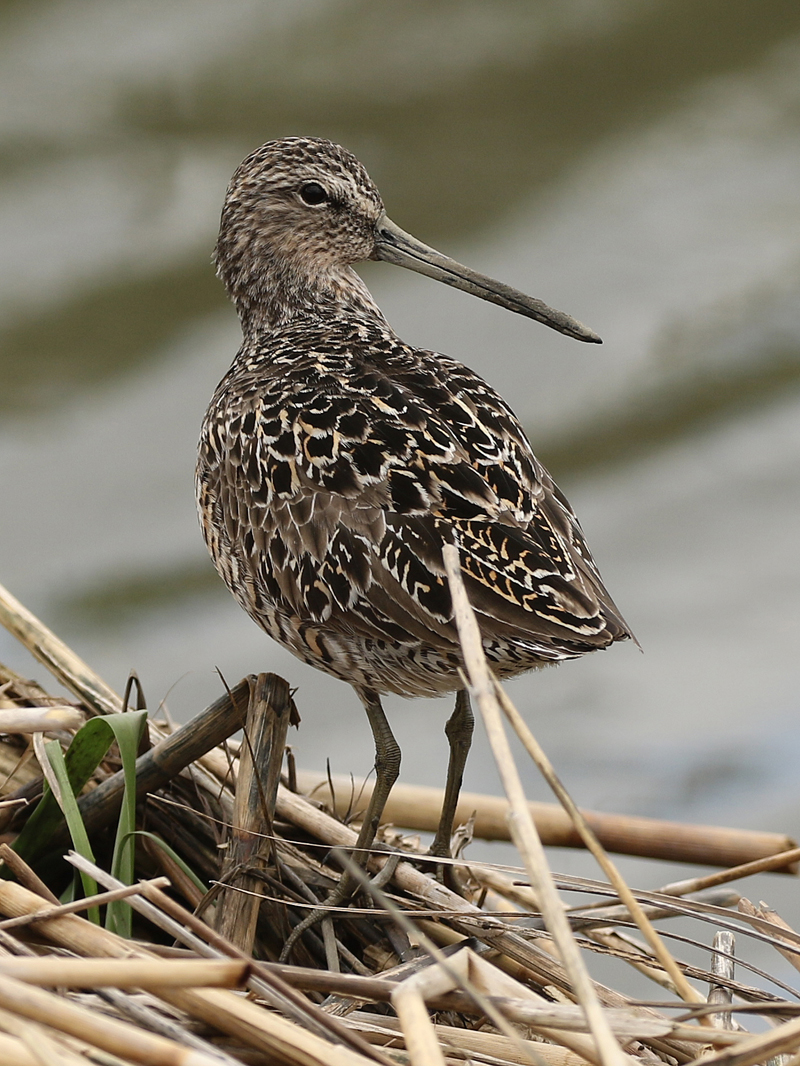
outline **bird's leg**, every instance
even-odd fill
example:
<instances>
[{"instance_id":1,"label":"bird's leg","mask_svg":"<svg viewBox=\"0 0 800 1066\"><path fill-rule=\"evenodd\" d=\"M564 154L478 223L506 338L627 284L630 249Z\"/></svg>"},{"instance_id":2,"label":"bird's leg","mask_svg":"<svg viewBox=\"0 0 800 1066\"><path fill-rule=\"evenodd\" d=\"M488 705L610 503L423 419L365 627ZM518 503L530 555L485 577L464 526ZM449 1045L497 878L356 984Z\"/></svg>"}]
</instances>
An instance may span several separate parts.
<instances>
[{"instance_id":1,"label":"bird's leg","mask_svg":"<svg viewBox=\"0 0 800 1066\"><path fill-rule=\"evenodd\" d=\"M430 850L432 856L450 858L450 847L454 818L462 783L464 769L471 744L474 726L474 719L467 690L463 689L457 693L455 708L445 727L445 732L449 742L450 750L444 802L438 828Z\"/></svg>"},{"instance_id":2,"label":"bird's leg","mask_svg":"<svg viewBox=\"0 0 800 1066\"><path fill-rule=\"evenodd\" d=\"M399 774L401 752L387 720L377 693L371 690L357 690L364 704L373 735L376 753L375 762L376 780L355 847L355 860L359 865L365 866L368 857L366 853L373 843L388 796Z\"/></svg>"},{"instance_id":3,"label":"bird's leg","mask_svg":"<svg viewBox=\"0 0 800 1066\"><path fill-rule=\"evenodd\" d=\"M377 693L368 689L356 689L365 707L375 743L375 762L376 780L354 849L354 860L362 867L366 865L387 799L399 773L401 752L387 720ZM338 906L350 897L356 886L355 878L344 872L338 883L322 903L295 927L284 945L280 961L285 961L295 943L304 932L329 913L330 908Z\"/></svg>"}]
</instances>

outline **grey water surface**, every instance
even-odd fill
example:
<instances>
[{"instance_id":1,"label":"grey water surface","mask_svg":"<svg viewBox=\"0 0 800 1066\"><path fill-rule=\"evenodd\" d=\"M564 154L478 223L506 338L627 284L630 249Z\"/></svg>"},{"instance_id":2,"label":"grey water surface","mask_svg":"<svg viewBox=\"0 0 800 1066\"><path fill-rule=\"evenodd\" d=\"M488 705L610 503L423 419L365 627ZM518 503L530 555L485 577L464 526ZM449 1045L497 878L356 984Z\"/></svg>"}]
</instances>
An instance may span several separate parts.
<instances>
[{"instance_id":1,"label":"grey water surface","mask_svg":"<svg viewBox=\"0 0 800 1066\"><path fill-rule=\"evenodd\" d=\"M194 449L204 406L238 346L238 325L209 263L227 177L246 152L270 137L302 132L338 139L365 161L396 221L421 239L578 317L604 336L603 347L585 346L422 278L375 263L363 271L392 324L407 341L453 354L482 373L511 401L580 517L607 584L641 641L516 680L511 692L579 802L591 807L800 834L800 303L800 5L779 2L600 0L373 3L362 0L173 0L34 0L0 6L0 495L0 580L118 690L135 667L149 699L184 721L212 700L245 673L275 669L295 684L302 725L293 742L300 765L364 774L371 768L372 738L353 692L296 661L263 636L230 599L207 561L193 509ZM440 785L444 777L446 700L387 703L404 754L403 779ZM493 792L499 787L485 739L479 735L467 770L467 788ZM0 659L41 677L40 669L3 632ZM772 878L765 888L797 903L792 881ZM532 769L525 771L531 797L547 798ZM556 858L559 869L578 869L576 856Z\"/></svg>"}]
</instances>

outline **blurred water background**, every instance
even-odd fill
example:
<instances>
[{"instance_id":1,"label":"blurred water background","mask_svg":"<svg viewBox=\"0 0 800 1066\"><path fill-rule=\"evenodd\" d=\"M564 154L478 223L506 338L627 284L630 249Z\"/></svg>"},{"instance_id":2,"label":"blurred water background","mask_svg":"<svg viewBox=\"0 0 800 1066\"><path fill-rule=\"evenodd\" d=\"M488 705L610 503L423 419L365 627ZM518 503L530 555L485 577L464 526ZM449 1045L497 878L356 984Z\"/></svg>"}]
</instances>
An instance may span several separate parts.
<instances>
[{"instance_id":1,"label":"blurred water background","mask_svg":"<svg viewBox=\"0 0 800 1066\"><path fill-rule=\"evenodd\" d=\"M8 0L0 6L0 414L0 579L119 691L135 667L153 709L162 700L183 721L220 695L219 669L231 684L250 671L278 670L292 681L303 722L294 744L300 766L369 772L373 747L362 709L349 688L303 666L263 636L231 600L207 561L193 509L193 452L204 407L239 344L238 324L209 263L226 182L240 158L266 139L300 132L339 140L366 163L395 221L429 243L578 317L604 336L604 347L585 346L423 278L377 263L362 272L403 339L457 356L487 377L512 403L579 515L608 585L641 642L517 680L511 691L577 799L585 806L800 833L800 562L800 6L793 0L412 0L403 4L357 0ZM388 700L387 707L404 753L403 779L433 785L444 781L446 702ZM478 736L465 781L472 790L498 789L485 737ZM0 658L28 673L43 674L2 632ZM773 877L768 888L794 901L794 882ZM559 869L583 869L577 856L560 854ZM531 770L530 796L547 798Z\"/></svg>"}]
</instances>

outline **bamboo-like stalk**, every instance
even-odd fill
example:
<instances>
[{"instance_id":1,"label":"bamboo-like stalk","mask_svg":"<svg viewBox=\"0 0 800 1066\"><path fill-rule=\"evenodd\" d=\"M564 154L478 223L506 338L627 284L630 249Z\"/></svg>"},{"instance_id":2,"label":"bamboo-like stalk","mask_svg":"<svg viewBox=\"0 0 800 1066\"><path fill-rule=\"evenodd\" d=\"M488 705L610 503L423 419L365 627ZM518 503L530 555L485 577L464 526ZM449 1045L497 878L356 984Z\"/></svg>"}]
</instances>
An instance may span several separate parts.
<instances>
[{"instance_id":1,"label":"bamboo-like stalk","mask_svg":"<svg viewBox=\"0 0 800 1066\"><path fill-rule=\"evenodd\" d=\"M0 958L0 974L28 983L44 987L93 988L103 987L155 989L162 987L209 987L240 988L246 983L252 966L246 961L197 959L175 960L140 958L100 959L48 956L40 958Z\"/></svg>"},{"instance_id":2,"label":"bamboo-like stalk","mask_svg":"<svg viewBox=\"0 0 800 1066\"><path fill-rule=\"evenodd\" d=\"M10 709L0 709L0 733L28 733L78 729L85 720L85 714L77 708L70 706L52 706L48 707L25 707Z\"/></svg>"},{"instance_id":3,"label":"bamboo-like stalk","mask_svg":"<svg viewBox=\"0 0 800 1066\"><path fill-rule=\"evenodd\" d=\"M0 1007L90 1043L100 1049L147 1066L220 1066L217 1060L194 1049L189 1049L163 1037L152 1034L128 1023L109 1018L51 993L0 974Z\"/></svg>"},{"instance_id":4,"label":"bamboo-like stalk","mask_svg":"<svg viewBox=\"0 0 800 1066\"><path fill-rule=\"evenodd\" d=\"M453 607L471 692L476 698L511 808L509 819L512 835L523 859L534 890L541 904L544 921L553 936L561 958L568 971L604 1066L618 1066L627 1061L607 1022L574 938L552 878L543 848L535 827L502 723L502 715L485 659L479 628L462 581L457 547L446 544L443 548L443 559L453 601Z\"/></svg>"},{"instance_id":5,"label":"bamboo-like stalk","mask_svg":"<svg viewBox=\"0 0 800 1066\"><path fill-rule=\"evenodd\" d=\"M767 863L766 869L780 869L796 874L800 851L792 839L784 834L706 825L699 825L581 809L586 821L607 851L669 861L692 862L729 867L764 859ZM384 819L399 827L433 833L438 825L444 794L442 789L399 782L394 786L384 809ZM297 770L297 782L300 792L316 795L333 806L340 818L346 816L352 790L359 798L359 805L366 808L375 780L309 770ZM474 813L473 836L487 840L511 840L508 824L509 803L507 798L462 791L456 811L456 822L466 822ZM585 846L571 818L558 804L527 801L543 844L547 846L575 848ZM329 778L334 787L335 798L330 797Z\"/></svg>"}]
</instances>

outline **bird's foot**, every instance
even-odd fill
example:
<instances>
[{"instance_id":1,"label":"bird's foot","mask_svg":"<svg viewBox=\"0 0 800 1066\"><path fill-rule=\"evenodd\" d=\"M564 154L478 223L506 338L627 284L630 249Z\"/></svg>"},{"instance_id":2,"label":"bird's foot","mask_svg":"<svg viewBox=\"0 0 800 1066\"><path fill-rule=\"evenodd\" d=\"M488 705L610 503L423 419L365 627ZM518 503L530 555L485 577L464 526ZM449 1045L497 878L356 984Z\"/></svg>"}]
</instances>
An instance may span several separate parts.
<instances>
[{"instance_id":1,"label":"bird's foot","mask_svg":"<svg viewBox=\"0 0 800 1066\"><path fill-rule=\"evenodd\" d=\"M303 934L319 922L329 918L332 911L348 901L359 888L369 887L370 884L377 888L383 888L394 875L399 861L406 857L394 848L380 846L375 850L389 855L381 870L371 880L361 866L352 871L345 869L339 881L326 898L292 930L282 950L279 961L286 962L294 946ZM351 867L355 869L355 863L350 863Z\"/></svg>"},{"instance_id":2,"label":"bird's foot","mask_svg":"<svg viewBox=\"0 0 800 1066\"><path fill-rule=\"evenodd\" d=\"M330 915L333 908L339 907L351 897L357 886L351 875L345 872L326 898L297 925L292 930L284 946L279 959L279 963L286 963L295 945L305 932Z\"/></svg>"}]
</instances>

